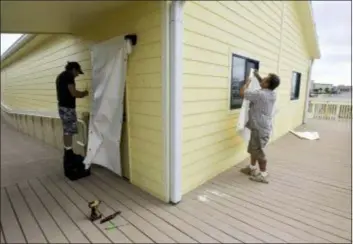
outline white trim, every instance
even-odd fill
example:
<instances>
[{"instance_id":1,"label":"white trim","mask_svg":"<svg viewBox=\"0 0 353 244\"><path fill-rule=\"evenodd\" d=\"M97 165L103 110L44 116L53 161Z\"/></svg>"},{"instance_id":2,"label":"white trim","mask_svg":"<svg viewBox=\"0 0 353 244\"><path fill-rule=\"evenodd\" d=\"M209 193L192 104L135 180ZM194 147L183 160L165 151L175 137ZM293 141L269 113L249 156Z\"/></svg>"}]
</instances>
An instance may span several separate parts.
<instances>
[{"instance_id":1,"label":"white trim","mask_svg":"<svg viewBox=\"0 0 353 244\"><path fill-rule=\"evenodd\" d=\"M229 51L228 56L229 54L228 61L228 69L229 67L228 74L228 93L227 110L229 115L239 115L240 113L241 108L231 109L231 105L230 107L231 101L231 95L232 77L232 68L233 54L237 54L238 53L231 48L229 48Z\"/></svg>"},{"instance_id":2,"label":"white trim","mask_svg":"<svg viewBox=\"0 0 353 244\"><path fill-rule=\"evenodd\" d=\"M170 22L170 97L170 127L171 125L170 135L171 139L170 144L170 181L170 202L175 204L181 201L182 195L182 145L182 123L183 83L182 78L183 72L182 67L183 63L183 9L184 1L180 1L174 0L171 5Z\"/></svg>"},{"instance_id":3,"label":"white trim","mask_svg":"<svg viewBox=\"0 0 353 244\"><path fill-rule=\"evenodd\" d=\"M161 1L161 10L162 14L161 23L161 46L162 50L161 61L162 72L161 70L162 90L162 113L163 127L163 131L164 159L164 191L165 201L168 202L170 201L170 92L169 55L169 17L170 1Z\"/></svg>"},{"instance_id":4,"label":"white trim","mask_svg":"<svg viewBox=\"0 0 353 244\"><path fill-rule=\"evenodd\" d=\"M303 124L307 123L308 116L308 112L310 96L310 89L312 85L311 74L312 74L312 70L314 62L314 60L313 58L310 62L308 74L307 81L306 93L304 109L303 120Z\"/></svg>"}]
</instances>

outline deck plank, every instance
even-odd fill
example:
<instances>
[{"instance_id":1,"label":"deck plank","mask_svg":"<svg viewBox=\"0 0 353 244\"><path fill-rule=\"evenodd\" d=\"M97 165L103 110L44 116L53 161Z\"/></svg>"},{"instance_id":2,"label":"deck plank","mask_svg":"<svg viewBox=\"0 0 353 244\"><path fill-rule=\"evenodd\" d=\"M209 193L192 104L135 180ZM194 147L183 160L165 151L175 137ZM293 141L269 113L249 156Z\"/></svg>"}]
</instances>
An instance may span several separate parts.
<instances>
[{"instance_id":1,"label":"deck plank","mask_svg":"<svg viewBox=\"0 0 353 244\"><path fill-rule=\"evenodd\" d=\"M198 240L202 243L216 241L213 239L209 239L210 237L205 238L206 233L205 233L185 222L179 222L182 216L176 216L167 211L168 206L155 199L149 195L137 189L133 186L127 184L125 190L121 185L121 180L115 177L109 177L109 172L101 172L97 170L95 173L101 180L102 184L106 184L111 186L113 188L118 192L121 192L129 196L137 202L141 203L157 215L171 223L194 239ZM249 237L249 239L256 240L256 238Z\"/></svg>"},{"instance_id":2,"label":"deck plank","mask_svg":"<svg viewBox=\"0 0 353 244\"><path fill-rule=\"evenodd\" d=\"M321 205L336 209L342 209L347 212L350 206L348 198L341 202L337 200L328 198L328 195L326 196L295 187L293 184L283 183L285 182L276 180L276 174L275 172L273 177L271 172L270 178L271 179L271 188L274 190L285 193L289 195L295 196L299 198L311 201ZM225 173L225 174L221 176L227 176L231 175L235 178L237 176L241 176L241 174L235 170L241 166L238 166ZM243 182L248 179L244 178ZM296 181L300 181L297 178ZM276 169L271 170L276 171ZM289 179L292 178L288 176ZM266 187L261 187L264 188Z\"/></svg>"},{"instance_id":3,"label":"deck plank","mask_svg":"<svg viewBox=\"0 0 353 244\"><path fill-rule=\"evenodd\" d=\"M1 220L2 230L4 231L4 235L8 243L24 243L27 241L26 240L17 219L17 217L12 207L7 194L5 190L5 188L1 188Z\"/></svg>"},{"instance_id":4,"label":"deck plank","mask_svg":"<svg viewBox=\"0 0 353 244\"><path fill-rule=\"evenodd\" d=\"M232 169L222 175L222 177L217 177L213 182L222 181L227 184L234 182L242 186L241 189L245 189L250 191L255 190L268 193L270 195L280 194L283 196L283 200L290 198L296 202L301 202L305 205L312 206L344 217L351 216L349 210L346 208L340 208L335 205L329 204L321 199L316 199L315 196L311 195L305 197L299 192L294 193L290 191L282 186L278 184L271 182L270 187L258 186L256 188L249 184L243 184L249 182L247 178L241 177L237 177L241 175L238 170Z\"/></svg>"},{"instance_id":5,"label":"deck plank","mask_svg":"<svg viewBox=\"0 0 353 244\"><path fill-rule=\"evenodd\" d=\"M240 241L215 228L208 224L203 222L192 216L187 214L184 212L174 207L171 207L167 205L164 205L161 207L174 215L179 218L188 221L186 222L196 228L200 229L202 232L206 233L216 240L222 243L239 243ZM97 183L101 184L103 183L98 183L105 177L101 174L99 172L95 172L95 174L100 181L97 181ZM124 192L120 192L120 194L126 194L126 191L122 191ZM143 204L145 207L148 203L144 204ZM156 205L161 205L160 203ZM139 202L141 201L137 201L135 202ZM133 202L133 203L137 205L137 204Z\"/></svg>"},{"instance_id":6,"label":"deck plank","mask_svg":"<svg viewBox=\"0 0 353 244\"><path fill-rule=\"evenodd\" d=\"M303 202L305 206L310 206L314 207L319 210L327 211L346 218L348 214L350 220L349 207L339 206L335 204L329 204L322 198L318 199L316 195L312 194L309 194L304 197L300 191L293 193L292 189L288 188L284 185L276 183L271 181L271 182L267 188L263 185L254 187L253 188L254 184L245 184L249 180L245 177L241 173L234 170L229 171L222 175L222 177L218 177L212 182L221 182L227 185L240 186L241 189L252 191L257 191L264 192L268 193L269 197L274 197L275 194L283 196L280 201L288 199L293 199L289 202ZM330 197L329 195L325 198ZM317 217L320 218L320 216Z\"/></svg>"},{"instance_id":7,"label":"deck plank","mask_svg":"<svg viewBox=\"0 0 353 244\"><path fill-rule=\"evenodd\" d=\"M81 196L78 191L74 190L64 179L56 175L49 178L68 198L70 198L73 203L83 212L87 212L87 222L90 213L90 209L88 207L88 201ZM98 228L114 243L130 243L130 241L119 229L113 230L107 230L104 228L108 227L109 223L103 224L99 224L99 220L92 223ZM99 206L99 210L103 216L107 216L115 212L103 203ZM111 221L114 225L119 226L128 225L127 221L119 216L115 218L115 219Z\"/></svg>"},{"instance_id":8,"label":"deck plank","mask_svg":"<svg viewBox=\"0 0 353 244\"><path fill-rule=\"evenodd\" d=\"M215 218L219 217L219 220L225 222L230 225L238 229L243 233L249 234L247 235L243 235L243 238L248 238L245 240L258 240L268 242L284 242L280 239L276 238L269 234L255 228L235 219L229 218L228 216L218 212L212 212L212 214ZM136 189L132 186L127 186L129 191L125 193L130 192L129 195L133 196L140 202L144 201L146 206L148 204L148 200L157 204L158 204L158 201L149 195ZM117 177L111 179L108 177L109 173L103 170L103 174L107 177L103 177L100 179L107 181L111 186L115 188L119 188L119 183L120 179L116 178ZM137 191L138 194L131 195L133 191ZM139 196L142 196L146 199L143 199ZM194 211L198 211L196 208ZM210 209L207 210L210 212ZM236 238L240 240L240 238Z\"/></svg>"},{"instance_id":9,"label":"deck plank","mask_svg":"<svg viewBox=\"0 0 353 244\"><path fill-rule=\"evenodd\" d=\"M46 210L44 206L37 197L32 190L27 182L23 182L19 184L19 188L22 194L26 200L34 216L37 220L47 239L49 243L62 243L69 242L65 236L57 225L52 217Z\"/></svg>"},{"instance_id":10,"label":"deck plank","mask_svg":"<svg viewBox=\"0 0 353 244\"><path fill-rule=\"evenodd\" d=\"M166 237L162 235L156 241L159 242L167 241L168 243L172 243L176 241L178 243L189 243L195 241L189 237L182 232L177 229L169 224L169 223L158 217L149 211L144 208L144 205L140 205L127 197L123 194L118 194L118 201L127 208L134 212L150 223L165 234L171 238ZM86 190L81 187L79 192ZM123 183L127 184L126 182Z\"/></svg>"},{"instance_id":11,"label":"deck plank","mask_svg":"<svg viewBox=\"0 0 353 244\"><path fill-rule=\"evenodd\" d=\"M244 223L252 228L256 229L261 230L265 232L274 237L272 241L276 243L281 242L296 243L303 242L303 240L292 235L286 232L281 231L277 228L275 223L271 219L267 219L268 224L264 219L259 216L253 215L255 216L248 216L242 212L235 211L231 208L223 201L224 200L216 197L217 201L212 201L215 200L208 197L207 196L207 200L202 203L208 205L215 210L220 212L228 216ZM269 241L268 239L264 241Z\"/></svg>"},{"instance_id":12,"label":"deck plank","mask_svg":"<svg viewBox=\"0 0 353 244\"><path fill-rule=\"evenodd\" d=\"M185 221L189 224L199 229L203 232L208 234L208 235L221 243L241 243L240 241L234 238L206 223L192 216L175 207L170 206L172 207L166 209L166 210L179 218L183 219Z\"/></svg>"},{"instance_id":13,"label":"deck plank","mask_svg":"<svg viewBox=\"0 0 353 244\"><path fill-rule=\"evenodd\" d=\"M9 197L15 211L24 234L28 243L43 243L48 242L43 234L43 233L36 220L32 214L31 210L29 209L18 188L17 185L13 185L6 188Z\"/></svg>"},{"instance_id":14,"label":"deck plank","mask_svg":"<svg viewBox=\"0 0 353 244\"><path fill-rule=\"evenodd\" d=\"M193 239L201 243L216 243L218 242L207 234L194 227L176 216L170 213L164 209L165 205L161 202L155 199L155 201L149 201L132 192L130 189L137 189L129 184L125 184L126 187L130 187L128 191L125 187L121 187L121 183L116 185L116 181L121 182L122 181L115 177L98 177L98 172L93 173L100 179L100 185L105 185L108 187L113 188L113 191L120 194L124 193L125 195L133 197L136 201L144 205L148 209L156 215L163 219L177 228L182 231ZM142 194L142 190L138 192Z\"/></svg>"},{"instance_id":15,"label":"deck plank","mask_svg":"<svg viewBox=\"0 0 353 244\"><path fill-rule=\"evenodd\" d=\"M212 182L212 187L223 189L224 186L230 191L234 192L238 192L239 194L248 196L250 195L256 199L260 200L260 199L272 205L280 208L287 211L324 223L337 227L342 230L347 230L350 226L350 220L324 211L320 211L318 208L308 206L305 204L296 204L298 199L292 199L292 201L288 201L284 202L280 201L284 198L283 194L278 194L274 193L270 195L269 193L264 200L262 196L266 192L258 191L247 191L239 187L242 184L236 185L232 185L229 180L225 181L220 179ZM257 194L254 196L253 194Z\"/></svg>"},{"instance_id":16,"label":"deck plank","mask_svg":"<svg viewBox=\"0 0 353 244\"><path fill-rule=\"evenodd\" d=\"M52 195L67 214L76 224L82 232L91 242L98 243L112 243L97 227L92 224L92 222L87 220L87 216L75 206L75 204L60 191L47 177L43 177L40 181L50 194Z\"/></svg>"},{"instance_id":17,"label":"deck plank","mask_svg":"<svg viewBox=\"0 0 353 244\"><path fill-rule=\"evenodd\" d=\"M127 198L122 194L118 194L117 200L128 209L131 211L134 222L131 223L134 225L153 240L158 243L175 243L175 240L172 240L173 232L180 236L184 234L181 232L175 232L178 230L172 228L168 223L163 221L137 204L133 201ZM90 182L98 186L102 183L97 180L93 175ZM107 193L112 196L117 194L107 187ZM158 226L163 226L167 228L158 229Z\"/></svg>"},{"instance_id":18,"label":"deck plank","mask_svg":"<svg viewBox=\"0 0 353 244\"><path fill-rule=\"evenodd\" d=\"M266 194L268 200L275 206L298 209L304 210L311 213L314 213L327 218L334 218L338 221L344 220L350 222L350 218L346 214L339 210L332 208L313 203L300 198L296 197L276 191L271 188L262 189L248 185L244 185L245 179L239 179L233 175L223 175L223 177L219 177L213 180L212 184L220 185L221 186L226 185L236 192L258 196Z\"/></svg>"},{"instance_id":19,"label":"deck plank","mask_svg":"<svg viewBox=\"0 0 353 244\"><path fill-rule=\"evenodd\" d=\"M2 229L0 231L0 243L6 243Z\"/></svg>"},{"instance_id":20,"label":"deck plank","mask_svg":"<svg viewBox=\"0 0 353 244\"><path fill-rule=\"evenodd\" d=\"M78 192L81 197L88 202L94 200L98 200L97 196L92 193L78 182L73 182L66 179L63 179L67 185L68 184L74 191ZM112 213L112 212L121 211L121 209L119 208L115 208L106 203L103 200L99 208L102 213L106 216ZM115 217L113 223L114 223L119 226L129 225L130 223L120 214L119 216ZM124 243L132 243L132 242L125 234L121 232L123 234L122 241L124 241Z\"/></svg>"},{"instance_id":21,"label":"deck plank","mask_svg":"<svg viewBox=\"0 0 353 244\"><path fill-rule=\"evenodd\" d=\"M95 198L104 201L108 205L113 208L122 212L121 215L123 217L131 223L132 223L131 228L126 228L120 229L127 235L130 240L135 240L133 239L138 238L141 242L142 238L144 243L153 243L153 241L146 235L143 232L144 231L148 232L144 225L149 225L149 224L130 210L123 205L116 199L115 199L109 195L109 189L105 189L103 190L96 186L96 184L91 183L91 178L88 182L88 179L82 179L79 183L87 189L90 189L91 194L94 194ZM142 230L137 229L135 226L141 226ZM138 232L141 232L140 234L136 234ZM130 235L131 233L136 233L132 235Z\"/></svg>"},{"instance_id":22,"label":"deck plank","mask_svg":"<svg viewBox=\"0 0 353 244\"><path fill-rule=\"evenodd\" d=\"M304 217L294 214L296 213L291 213L279 208L270 203L267 203L265 196L261 197L253 196L249 196L242 194L236 193L232 190L223 190L228 194L235 197L235 198L243 200L249 204L254 204L261 208L263 212L271 213L277 213L276 218L281 219L286 223L296 227L305 231L310 229L312 234L317 233L316 237L321 237L329 241L336 242L346 242L345 237L339 237L334 233L340 233L345 236L347 236L345 231L339 231L341 230L331 228L331 226L328 226L316 221L310 220ZM222 187L227 188L226 184L221 186ZM274 214L271 216L275 216Z\"/></svg>"},{"instance_id":23,"label":"deck plank","mask_svg":"<svg viewBox=\"0 0 353 244\"><path fill-rule=\"evenodd\" d=\"M347 123L315 121L299 128L305 130L319 131L321 139L317 141L301 140L291 135L285 135L266 148L269 164L270 184L258 184L239 173L239 169L249 162L246 160L185 195L179 204L171 205L163 203L149 194L119 178L113 173L101 167L92 167L92 176L73 182L63 176L61 167L61 152L44 146L36 140L15 131L1 123L1 137L4 144L1 148L1 166L2 186L19 190L9 197L5 188L1 188L1 221L0 225L1 241L26 243L26 238L19 217L31 220L36 232L40 229L49 242L92 243L101 242L101 238L91 238L98 235L110 242L123 243L139 242L174 243L218 243L250 243L270 242L323 243L350 243L352 213L351 204L351 141L349 135L351 125ZM89 214L87 202L96 199L104 200L99 208L105 216L119 209L123 213L112 220L119 227L108 232L103 229L107 224L90 223L85 216ZM20 203L22 211L19 215L16 210ZM43 162L49 162L42 171ZM29 224L24 225L28 235ZM24 153L18 154L20 148ZM48 172L53 175L47 176Z\"/></svg>"},{"instance_id":24,"label":"deck plank","mask_svg":"<svg viewBox=\"0 0 353 244\"><path fill-rule=\"evenodd\" d=\"M63 232L70 243L89 243L88 239L86 238L77 226L66 213L57 202L49 193L37 179L33 179L28 181L33 190L45 207L46 209L55 220L59 227Z\"/></svg>"},{"instance_id":25,"label":"deck plank","mask_svg":"<svg viewBox=\"0 0 353 244\"><path fill-rule=\"evenodd\" d=\"M183 202L179 203L177 207L182 210L186 213L191 215L210 225L239 240L245 243L262 243L263 241L259 238L255 237L249 233L245 231L243 231L241 227L231 225L227 222L223 221L221 214L217 212L211 213L208 209L203 206L191 201L186 202L188 203Z\"/></svg>"},{"instance_id":26,"label":"deck plank","mask_svg":"<svg viewBox=\"0 0 353 244\"><path fill-rule=\"evenodd\" d=\"M287 242L304 243L312 242L319 243L327 242L327 240L312 235L302 230L296 228L282 221L280 217L275 213L265 211L254 204L250 202L245 202L231 196L224 192L220 193L213 194L220 189L208 187L206 191L200 190L189 196L191 200L192 199L196 200L198 196L204 196L209 201L216 203L216 208L218 209L218 205L222 205L224 213L239 219L239 218L245 220L250 219L254 219L267 225L262 227L258 226L259 229L265 230L271 228L275 228L280 231L284 233L288 233L296 238L292 241L286 240ZM239 216L239 212L240 213L244 214ZM248 224L253 225L252 222Z\"/></svg>"}]
</instances>

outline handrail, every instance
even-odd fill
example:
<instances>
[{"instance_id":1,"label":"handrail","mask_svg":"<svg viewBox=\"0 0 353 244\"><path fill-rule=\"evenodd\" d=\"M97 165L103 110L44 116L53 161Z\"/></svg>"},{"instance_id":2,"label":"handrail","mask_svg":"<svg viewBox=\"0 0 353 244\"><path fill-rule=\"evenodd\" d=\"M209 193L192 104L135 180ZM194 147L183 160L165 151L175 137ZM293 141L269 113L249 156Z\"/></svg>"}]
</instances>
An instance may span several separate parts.
<instances>
[{"instance_id":1,"label":"handrail","mask_svg":"<svg viewBox=\"0 0 353 244\"><path fill-rule=\"evenodd\" d=\"M1 109L10 114L15 114L31 116L47 118L54 119L60 119L58 113L49 112L41 111L25 110L13 109L8 106L1 101ZM85 147L87 142L87 126L85 121L79 118L76 120L81 124L82 124L84 132L83 135L84 142L78 141L76 141L80 146ZM82 113L82 117L84 117L88 115L86 113Z\"/></svg>"},{"instance_id":2,"label":"handrail","mask_svg":"<svg viewBox=\"0 0 353 244\"><path fill-rule=\"evenodd\" d=\"M337 101L317 100L310 100L308 109L307 113L309 118L323 119L328 120L343 120L352 119L352 105L350 102L346 101Z\"/></svg>"},{"instance_id":3,"label":"handrail","mask_svg":"<svg viewBox=\"0 0 353 244\"><path fill-rule=\"evenodd\" d=\"M351 105L351 102L347 101L338 101L334 100L332 101L328 100L316 99L313 99L309 100L309 103L316 104L328 104L343 105Z\"/></svg>"}]
</instances>

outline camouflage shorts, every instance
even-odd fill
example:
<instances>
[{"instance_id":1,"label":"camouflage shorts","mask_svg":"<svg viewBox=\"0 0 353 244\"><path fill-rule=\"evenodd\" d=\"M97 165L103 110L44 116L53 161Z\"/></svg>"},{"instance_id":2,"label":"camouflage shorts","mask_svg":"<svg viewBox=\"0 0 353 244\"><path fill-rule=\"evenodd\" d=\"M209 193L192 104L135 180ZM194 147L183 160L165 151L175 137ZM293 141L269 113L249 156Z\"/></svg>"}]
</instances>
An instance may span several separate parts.
<instances>
[{"instance_id":1,"label":"camouflage shorts","mask_svg":"<svg viewBox=\"0 0 353 244\"><path fill-rule=\"evenodd\" d=\"M266 160L266 156L264 150L264 149L267 144L269 140L269 136L262 135L256 130L251 130L251 135L247 150L249 154L253 155L256 159L265 160Z\"/></svg>"},{"instance_id":2,"label":"camouflage shorts","mask_svg":"<svg viewBox=\"0 0 353 244\"><path fill-rule=\"evenodd\" d=\"M62 121L64 135L70 135L77 134L78 131L77 126L77 121L76 110L73 108L59 107L59 115Z\"/></svg>"}]
</instances>

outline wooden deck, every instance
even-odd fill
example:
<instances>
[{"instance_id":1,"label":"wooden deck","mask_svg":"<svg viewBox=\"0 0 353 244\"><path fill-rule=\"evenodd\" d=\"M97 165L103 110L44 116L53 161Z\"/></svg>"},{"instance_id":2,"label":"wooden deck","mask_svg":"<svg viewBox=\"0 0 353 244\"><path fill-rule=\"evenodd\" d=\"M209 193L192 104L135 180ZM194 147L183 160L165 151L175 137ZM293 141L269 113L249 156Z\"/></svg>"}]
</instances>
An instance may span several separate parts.
<instances>
[{"instance_id":1,"label":"wooden deck","mask_svg":"<svg viewBox=\"0 0 353 244\"><path fill-rule=\"evenodd\" d=\"M320 141L307 141L301 140L292 135L285 136L268 147L270 184L266 185L252 182L239 173L239 169L245 162L220 175L184 197L182 202L176 206L164 204L102 168L94 168L92 176L77 182L69 182L61 175L60 152L15 131L7 125L1 124L1 243L176 243L266 243L351 243L351 154L350 123L340 122L311 121L308 126L319 132L321 137ZM104 201L99 208L105 216L119 209L123 213L113 221L118 228L105 230L110 224L92 223L86 219L89 212L87 202L96 199Z\"/></svg>"}]
</instances>

